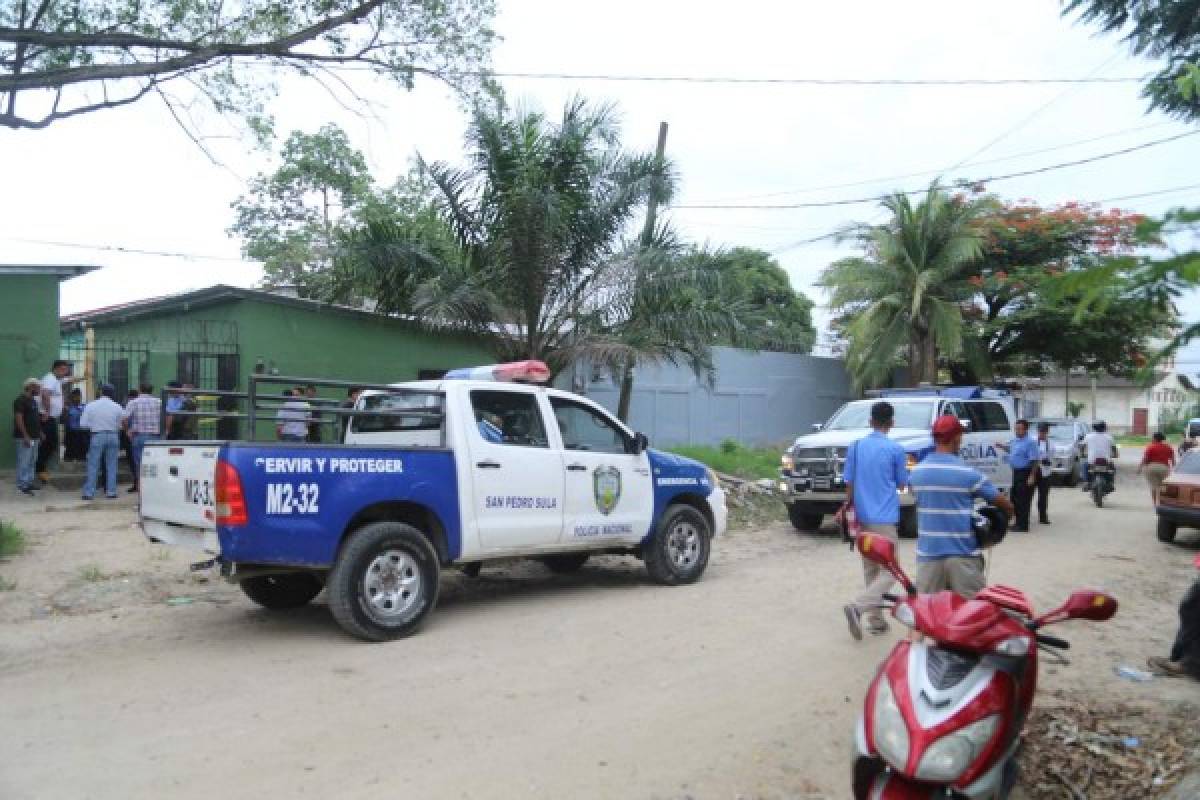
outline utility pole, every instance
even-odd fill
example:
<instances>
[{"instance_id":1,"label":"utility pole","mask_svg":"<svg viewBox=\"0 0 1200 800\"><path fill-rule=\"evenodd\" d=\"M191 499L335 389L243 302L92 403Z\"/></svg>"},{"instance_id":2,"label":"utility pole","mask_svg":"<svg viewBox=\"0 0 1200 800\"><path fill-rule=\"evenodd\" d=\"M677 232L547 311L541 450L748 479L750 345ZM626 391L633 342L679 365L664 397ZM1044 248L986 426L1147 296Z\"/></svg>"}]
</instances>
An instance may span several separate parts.
<instances>
[{"instance_id":1,"label":"utility pole","mask_svg":"<svg viewBox=\"0 0 1200 800\"><path fill-rule=\"evenodd\" d=\"M618 406L618 418L623 422L627 422L631 403L636 362L631 356L625 363L622 375ZM642 249L648 248L652 243L656 223L659 193L659 187L655 187L648 200L646 220L640 241ZM664 165L668 123L662 120L659 130L655 158L656 167L661 169Z\"/></svg>"}]
</instances>

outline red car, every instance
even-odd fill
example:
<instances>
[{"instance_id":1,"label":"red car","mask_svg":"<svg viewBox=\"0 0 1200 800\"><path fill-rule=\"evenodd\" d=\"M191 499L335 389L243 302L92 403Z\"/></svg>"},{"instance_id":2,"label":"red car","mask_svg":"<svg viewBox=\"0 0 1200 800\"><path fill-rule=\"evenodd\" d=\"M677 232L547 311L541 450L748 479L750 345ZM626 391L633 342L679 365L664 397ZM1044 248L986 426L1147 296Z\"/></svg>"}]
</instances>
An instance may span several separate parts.
<instances>
[{"instance_id":1,"label":"red car","mask_svg":"<svg viewBox=\"0 0 1200 800\"><path fill-rule=\"evenodd\" d=\"M1159 540L1167 543L1174 541L1178 527L1200 528L1200 452L1192 451L1182 457L1176 467L1164 482L1159 495L1159 502L1156 509L1158 517L1157 528L1157 536Z\"/></svg>"}]
</instances>

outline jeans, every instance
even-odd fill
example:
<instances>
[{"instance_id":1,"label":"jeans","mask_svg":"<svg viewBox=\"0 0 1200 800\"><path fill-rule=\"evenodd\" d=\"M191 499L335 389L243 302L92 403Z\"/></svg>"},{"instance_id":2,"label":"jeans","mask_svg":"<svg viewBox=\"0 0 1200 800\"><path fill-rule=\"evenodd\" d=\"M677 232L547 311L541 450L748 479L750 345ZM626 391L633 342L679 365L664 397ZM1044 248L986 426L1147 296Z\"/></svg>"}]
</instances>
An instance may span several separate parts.
<instances>
[{"instance_id":1,"label":"jeans","mask_svg":"<svg viewBox=\"0 0 1200 800\"><path fill-rule=\"evenodd\" d=\"M146 442L158 440L159 434L150 434L134 433L131 437L131 467L133 475L133 483L135 486L139 484L140 472L140 468L144 446Z\"/></svg>"},{"instance_id":2,"label":"jeans","mask_svg":"<svg viewBox=\"0 0 1200 800\"><path fill-rule=\"evenodd\" d=\"M115 497L117 493L117 468L119 448L119 437L116 431L92 432L87 459L87 476L82 495L87 499L91 499L95 494L101 462L103 461L105 470L106 496Z\"/></svg>"},{"instance_id":3,"label":"jeans","mask_svg":"<svg viewBox=\"0 0 1200 800\"><path fill-rule=\"evenodd\" d=\"M16 453L16 482L18 489L33 488L35 477L35 467L39 446L38 439L31 440L30 445L26 446L24 439L18 438L13 440Z\"/></svg>"},{"instance_id":4,"label":"jeans","mask_svg":"<svg viewBox=\"0 0 1200 800\"><path fill-rule=\"evenodd\" d=\"M1031 467L1013 469L1012 476L1011 500L1015 510L1015 528L1028 528L1031 505L1033 498L1033 487L1028 486L1028 480L1031 474Z\"/></svg>"}]
</instances>

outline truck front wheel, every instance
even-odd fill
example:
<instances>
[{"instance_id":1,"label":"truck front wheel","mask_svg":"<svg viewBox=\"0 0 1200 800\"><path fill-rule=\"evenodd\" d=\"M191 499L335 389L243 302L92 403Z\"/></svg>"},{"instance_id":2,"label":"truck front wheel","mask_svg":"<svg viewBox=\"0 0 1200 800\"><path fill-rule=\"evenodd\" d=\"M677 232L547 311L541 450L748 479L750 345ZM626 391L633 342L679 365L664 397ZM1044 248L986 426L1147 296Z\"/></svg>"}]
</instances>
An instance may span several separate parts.
<instances>
[{"instance_id":1,"label":"truck front wheel","mask_svg":"<svg viewBox=\"0 0 1200 800\"><path fill-rule=\"evenodd\" d=\"M369 524L352 533L343 548L329 576L328 585L330 609L336 621L350 634L367 641L384 641L400 638L415 632L435 606L438 596L440 569L436 552L427 538L416 528L400 522L385 521Z\"/></svg>"},{"instance_id":2,"label":"truck front wheel","mask_svg":"<svg viewBox=\"0 0 1200 800\"><path fill-rule=\"evenodd\" d=\"M273 610L295 609L305 606L323 590L323 585L315 574L307 572L263 575L249 578L239 583L240 588L249 599L262 607Z\"/></svg>"},{"instance_id":3,"label":"truck front wheel","mask_svg":"<svg viewBox=\"0 0 1200 800\"><path fill-rule=\"evenodd\" d=\"M711 527L706 517L693 507L684 505L672 505L666 509L657 530L643 550L643 559L650 576L655 582L666 585L677 585L691 583L697 580L705 571L709 557L711 544Z\"/></svg>"},{"instance_id":4,"label":"truck front wheel","mask_svg":"<svg viewBox=\"0 0 1200 800\"><path fill-rule=\"evenodd\" d=\"M814 532L819 530L823 519L823 514L811 512L796 504L787 505L789 518L794 527L798 530L808 532Z\"/></svg>"}]
</instances>

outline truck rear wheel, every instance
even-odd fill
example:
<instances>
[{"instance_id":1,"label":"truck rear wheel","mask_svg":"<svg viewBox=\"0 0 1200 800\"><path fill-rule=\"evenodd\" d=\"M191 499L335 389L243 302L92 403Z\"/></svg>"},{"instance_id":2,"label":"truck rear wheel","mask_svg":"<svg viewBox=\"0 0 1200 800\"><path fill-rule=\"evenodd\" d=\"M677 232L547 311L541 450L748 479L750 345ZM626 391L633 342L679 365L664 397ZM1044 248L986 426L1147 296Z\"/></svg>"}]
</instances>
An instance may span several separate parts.
<instances>
[{"instance_id":1,"label":"truck rear wheel","mask_svg":"<svg viewBox=\"0 0 1200 800\"><path fill-rule=\"evenodd\" d=\"M367 641L385 641L404 637L416 631L435 606L438 597L440 568L436 552L427 538L416 528L400 522L384 521L367 525L352 533L343 548L330 574L328 582L330 609L336 621L350 634Z\"/></svg>"},{"instance_id":2,"label":"truck rear wheel","mask_svg":"<svg viewBox=\"0 0 1200 800\"><path fill-rule=\"evenodd\" d=\"M643 549L643 559L650 576L655 582L666 585L680 585L694 582L702 575L706 568L710 552L712 531L708 520L701 512L690 506L673 504L666 509L655 533Z\"/></svg>"},{"instance_id":3,"label":"truck rear wheel","mask_svg":"<svg viewBox=\"0 0 1200 800\"><path fill-rule=\"evenodd\" d=\"M292 609L303 607L319 594L324 587L317 576L308 572L298 572L255 576L239 582L240 588L250 600L267 609L276 610Z\"/></svg>"},{"instance_id":4,"label":"truck rear wheel","mask_svg":"<svg viewBox=\"0 0 1200 800\"><path fill-rule=\"evenodd\" d=\"M568 574L578 572L590 558L590 553L583 553L567 553L544 556L540 560L549 570L557 574Z\"/></svg>"},{"instance_id":5,"label":"truck rear wheel","mask_svg":"<svg viewBox=\"0 0 1200 800\"><path fill-rule=\"evenodd\" d=\"M814 532L820 529L821 524L823 520L823 514L810 512L795 504L788 504L787 508L790 521L797 530L808 532Z\"/></svg>"}]
</instances>

